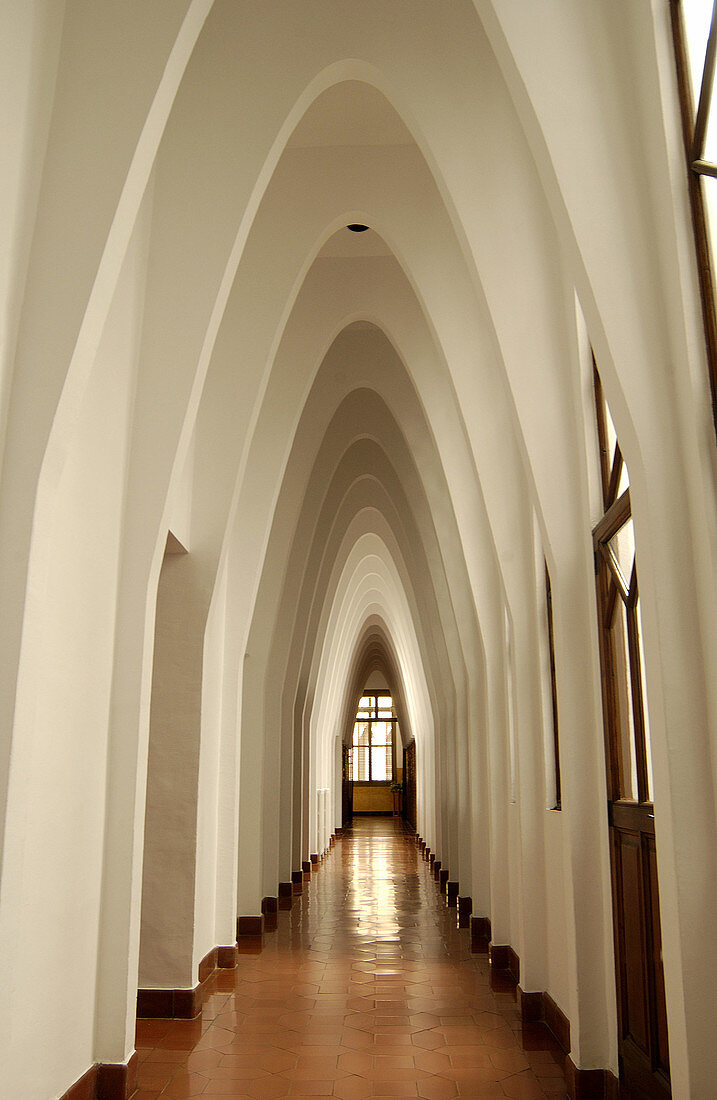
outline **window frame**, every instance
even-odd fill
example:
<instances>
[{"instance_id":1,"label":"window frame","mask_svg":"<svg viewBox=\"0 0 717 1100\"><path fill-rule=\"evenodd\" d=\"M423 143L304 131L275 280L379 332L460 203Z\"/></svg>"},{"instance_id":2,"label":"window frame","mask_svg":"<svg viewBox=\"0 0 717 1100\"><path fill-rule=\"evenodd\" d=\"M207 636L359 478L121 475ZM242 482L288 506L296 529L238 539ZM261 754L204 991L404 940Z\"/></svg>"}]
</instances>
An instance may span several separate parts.
<instances>
[{"instance_id":1,"label":"window frame","mask_svg":"<svg viewBox=\"0 0 717 1100\"><path fill-rule=\"evenodd\" d=\"M553 760L555 791L555 801L551 809L558 811L562 810L558 712L556 666L554 643L554 626L551 581L547 561L545 561L545 586L548 644L548 649L550 672L551 704L553 743Z\"/></svg>"},{"instance_id":2,"label":"window frame","mask_svg":"<svg viewBox=\"0 0 717 1100\"><path fill-rule=\"evenodd\" d=\"M351 778L353 783L365 786L388 786L395 782L396 770L396 733L398 721L395 704L390 691L362 691L358 701L352 729L351 752ZM391 775L386 779L371 779L372 770L373 724L390 724L390 755ZM367 749L369 779L365 780L357 778L354 751L360 747ZM355 741L356 728L359 723L368 724L368 745L358 746ZM392 717L379 716L379 709L389 709L385 705L381 708L380 699L391 701ZM373 703L367 708L360 708L360 701L365 698L370 698ZM368 717L359 713L363 709L370 712Z\"/></svg>"},{"instance_id":3,"label":"window frame","mask_svg":"<svg viewBox=\"0 0 717 1100\"><path fill-rule=\"evenodd\" d=\"M670 12L680 111L686 160L688 186L697 264L697 271L704 329L714 431L717 439L717 315L712 255L701 176L717 177L717 165L703 159L704 145L711 98L714 92L715 63L717 58L717 0L714 4L707 44L699 103L696 111L692 92L682 0L670 0Z\"/></svg>"}]
</instances>

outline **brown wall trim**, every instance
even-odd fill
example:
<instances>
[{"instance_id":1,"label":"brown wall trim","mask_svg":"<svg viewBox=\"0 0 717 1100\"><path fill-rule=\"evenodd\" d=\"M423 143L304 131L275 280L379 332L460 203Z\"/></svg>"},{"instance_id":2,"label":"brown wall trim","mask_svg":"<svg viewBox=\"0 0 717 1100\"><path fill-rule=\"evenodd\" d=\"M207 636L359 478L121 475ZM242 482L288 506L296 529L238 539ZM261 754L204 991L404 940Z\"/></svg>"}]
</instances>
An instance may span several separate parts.
<instances>
[{"instance_id":1,"label":"brown wall trim","mask_svg":"<svg viewBox=\"0 0 717 1100\"><path fill-rule=\"evenodd\" d=\"M134 1051L127 1064L95 1064L74 1084L62 1095L61 1100L129 1100L137 1088L137 1080L138 1060L137 1053Z\"/></svg>"},{"instance_id":2,"label":"brown wall trim","mask_svg":"<svg viewBox=\"0 0 717 1100\"><path fill-rule=\"evenodd\" d=\"M270 932L276 930L278 923L278 898L273 896L267 896L262 899L261 906L262 915L264 919L264 930Z\"/></svg>"},{"instance_id":3,"label":"brown wall trim","mask_svg":"<svg viewBox=\"0 0 717 1100\"><path fill-rule=\"evenodd\" d=\"M237 938L248 936L260 936L263 934L264 924L263 915L248 915L246 916L241 916L237 918Z\"/></svg>"},{"instance_id":4,"label":"brown wall trim","mask_svg":"<svg viewBox=\"0 0 717 1100\"><path fill-rule=\"evenodd\" d=\"M570 1057L571 1044L570 1029L570 1021L547 992L525 992L518 986L517 997L523 1024L543 1023L551 1032L565 1056L565 1068L566 1090L571 1100L618 1100L619 1093L618 1080L608 1069L578 1069Z\"/></svg>"},{"instance_id":5,"label":"brown wall trim","mask_svg":"<svg viewBox=\"0 0 717 1100\"><path fill-rule=\"evenodd\" d=\"M99 1064L98 1069L98 1100L128 1100L133 1095L137 1088L138 1058L136 1050L126 1064Z\"/></svg>"},{"instance_id":6,"label":"brown wall trim","mask_svg":"<svg viewBox=\"0 0 717 1100\"><path fill-rule=\"evenodd\" d=\"M238 956L236 944L217 947L217 969L232 969L236 967L238 962Z\"/></svg>"},{"instance_id":7,"label":"brown wall trim","mask_svg":"<svg viewBox=\"0 0 717 1100\"><path fill-rule=\"evenodd\" d=\"M472 939L491 941L491 922L489 917L472 915L471 918L471 935Z\"/></svg>"},{"instance_id":8,"label":"brown wall trim","mask_svg":"<svg viewBox=\"0 0 717 1100\"><path fill-rule=\"evenodd\" d=\"M63 1094L60 1100L96 1100L97 1094L97 1083L98 1069L97 1065L93 1065L88 1071Z\"/></svg>"},{"instance_id":9,"label":"brown wall trim","mask_svg":"<svg viewBox=\"0 0 717 1100\"><path fill-rule=\"evenodd\" d=\"M167 1019L193 1019L200 1013L206 982L191 989L139 989L137 996L137 1017L144 1019L162 1018Z\"/></svg>"},{"instance_id":10,"label":"brown wall trim","mask_svg":"<svg viewBox=\"0 0 717 1100\"><path fill-rule=\"evenodd\" d=\"M523 1024L540 1022L545 1024L552 1034L565 1055L569 1054L571 1048L570 1025L569 1020L549 994L545 992L526 992L518 985L517 998Z\"/></svg>"},{"instance_id":11,"label":"brown wall trim","mask_svg":"<svg viewBox=\"0 0 717 1100\"><path fill-rule=\"evenodd\" d=\"M516 995L522 1023L525 1024L543 1022L543 994L540 992L525 992L519 985L516 990Z\"/></svg>"},{"instance_id":12,"label":"brown wall trim","mask_svg":"<svg viewBox=\"0 0 717 1100\"><path fill-rule=\"evenodd\" d=\"M563 1050L567 1055L571 1049L570 1021L548 993L543 993L543 1018L546 1025L552 1033Z\"/></svg>"},{"instance_id":13,"label":"brown wall trim","mask_svg":"<svg viewBox=\"0 0 717 1100\"><path fill-rule=\"evenodd\" d=\"M572 1060L568 1055L565 1064L565 1071L566 1087L571 1100L618 1100L619 1094L619 1081L611 1071L604 1069L592 1069L588 1070L576 1068Z\"/></svg>"},{"instance_id":14,"label":"brown wall trim","mask_svg":"<svg viewBox=\"0 0 717 1100\"><path fill-rule=\"evenodd\" d=\"M217 967L217 948L215 947L200 961L198 968L198 977L199 985L203 983Z\"/></svg>"},{"instance_id":15,"label":"brown wall trim","mask_svg":"<svg viewBox=\"0 0 717 1100\"><path fill-rule=\"evenodd\" d=\"M305 875L311 873L312 866L310 861L302 861L302 871Z\"/></svg>"},{"instance_id":16,"label":"brown wall trim","mask_svg":"<svg viewBox=\"0 0 717 1100\"><path fill-rule=\"evenodd\" d=\"M459 884L457 881L446 881L446 891L447 903L449 907L457 907L458 902Z\"/></svg>"},{"instance_id":17,"label":"brown wall trim","mask_svg":"<svg viewBox=\"0 0 717 1100\"><path fill-rule=\"evenodd\" d=\"M190 989L137 989L137 1018L193 1019L197 1016L208 993L210 980L217 969L235 968L237 961L236 945L214 947L201 961L198 966L198 985Z\"/></svg>"},{"instance_id":18,"label":"brown wall trim","mask_svg":"<svg viewBox=\"0 0 717 1100\"><path fill-rule=\"evenodd\" d=\"M498 945L491 942L489 945L489 959L491 967L496 970L505 971L517 985L520 980L520 960L518 955L510 945Z\"/></svg>"}]
</instances>

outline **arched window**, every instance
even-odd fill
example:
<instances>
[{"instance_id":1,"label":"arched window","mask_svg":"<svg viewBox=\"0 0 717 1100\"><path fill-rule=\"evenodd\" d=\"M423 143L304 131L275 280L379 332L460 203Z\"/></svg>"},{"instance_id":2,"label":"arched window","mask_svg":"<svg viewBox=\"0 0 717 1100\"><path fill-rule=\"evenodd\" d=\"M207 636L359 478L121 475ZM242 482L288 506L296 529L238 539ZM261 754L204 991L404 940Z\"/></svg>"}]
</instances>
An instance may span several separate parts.
<instances>
[{"instance_id":1,"label":"arched window","mask_svg":"<svg viewBox=\"0 0 717 1100\"><path fill-rule=\"evenodd\" d=\"M660 914L650 742L635 536L633 526L628 472L596 367L594 377L602 491L603 514L593 531L603 698L616 972L620 1079L629 1094L667 1099L671 1096L665 990L662 961Z\"/></svg>"},{"instance_id":2,"label":"arched window","mask_svg":"<svg viewBox=\"0 0 717 1100\"><path fill-rule=\"evenodd\" d=\"M394 775L394 755L395 733L397 719L392 697L386 693L375 693L367 692L360 699L354 726L351 759L353 781L361 783L383 783L392 782Z\"/></svg>"},{"instance_id":3,"label":"arched window","mask_svg":"<svg viewBox=\"0 0 717 1100\"><path fill-rule=\"evenodd\" d=\"M717 59L717 0L670 0L681 112L688 167L688 183L696 248L699 280L715 428L717 433L717 318L713 270L715 238L717 230L717 111L713 110L715 64Z\"/></svg>"}]
</instances>

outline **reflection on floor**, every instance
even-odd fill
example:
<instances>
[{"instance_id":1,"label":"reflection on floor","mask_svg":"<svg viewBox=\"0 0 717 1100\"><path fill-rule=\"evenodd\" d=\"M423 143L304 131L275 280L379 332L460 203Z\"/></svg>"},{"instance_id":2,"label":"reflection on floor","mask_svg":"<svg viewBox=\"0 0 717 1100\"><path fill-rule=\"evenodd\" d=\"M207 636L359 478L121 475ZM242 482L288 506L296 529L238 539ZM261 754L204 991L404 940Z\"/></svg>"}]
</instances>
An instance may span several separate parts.
<instances>
[{"instance_id":1,"label":"reflection on floor","mask_svg":"<svg viewBox=\"0 0 717 1100\"><path fill-rule=\"evenodd\" d=\"M264 947L246 945L257 954L241 953L237 970L222 972L197 1021L138 1021L139 1089L134 1100L169 1100L201 1096L204 1100L328 1096L359 1100L370 1097L487 1098L566 1097L560 1053L542 1028L522 1032L513 990L492 980L485 954L471 955L469 932L456 927L456 909L449 910L414 843L390 818L359 818L314 872L290 911L279 911L277 930L264 935Z\"/></svg>"}]
</instances>

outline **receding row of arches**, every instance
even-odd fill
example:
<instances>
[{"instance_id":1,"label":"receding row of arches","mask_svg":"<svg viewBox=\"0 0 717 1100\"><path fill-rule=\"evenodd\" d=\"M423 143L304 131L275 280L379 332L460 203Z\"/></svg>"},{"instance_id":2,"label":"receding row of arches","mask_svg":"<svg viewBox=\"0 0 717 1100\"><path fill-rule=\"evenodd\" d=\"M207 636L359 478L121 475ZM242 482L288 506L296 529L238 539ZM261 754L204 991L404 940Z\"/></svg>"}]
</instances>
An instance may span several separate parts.
<instances>
[{"instance_id":1,"label":"receding row of arches","mask_svg":"<svg viewBox=\"0 0 717 1100\"><path fill-rule=\"evenodd\" d=\"M0 509L0 592L4 654L0 706L10 736L2 750L2 945L16 1010L12 1048L4 1057L12 1093L36 1100L59 1094L92 1063L127 1063L138 989L192 990L207 952L235 943L238 918L258 919L267 900L324 851L342 819L342 754L363 688L378 673L395 701L402 745L415 753L415 827L495 937L520 955L522 989L548 992L571 1022L571 1056L577 1068L619 1072L620 1024L616 983L593 531L603 511L591 347L629 473L640 590L672 1085L677 1095L706 1095L714 1056L706 1012L717 964L711 921L714 870L714 454L690 233L667 25L653 4L619 17L608 5L516 6L497 0L293 3L176 0L168 5L36 2L14 21L28 71L17 82L25 99L9 137L23 152L10 208L15 218L0 405L4 438ZM33 995L41 983L57 1016L41 1067L31 1081ZM560 799L556 799L555 713L559 716ZM547 562L553 622L545 614Z\"/></svg>"}]
</instances>

